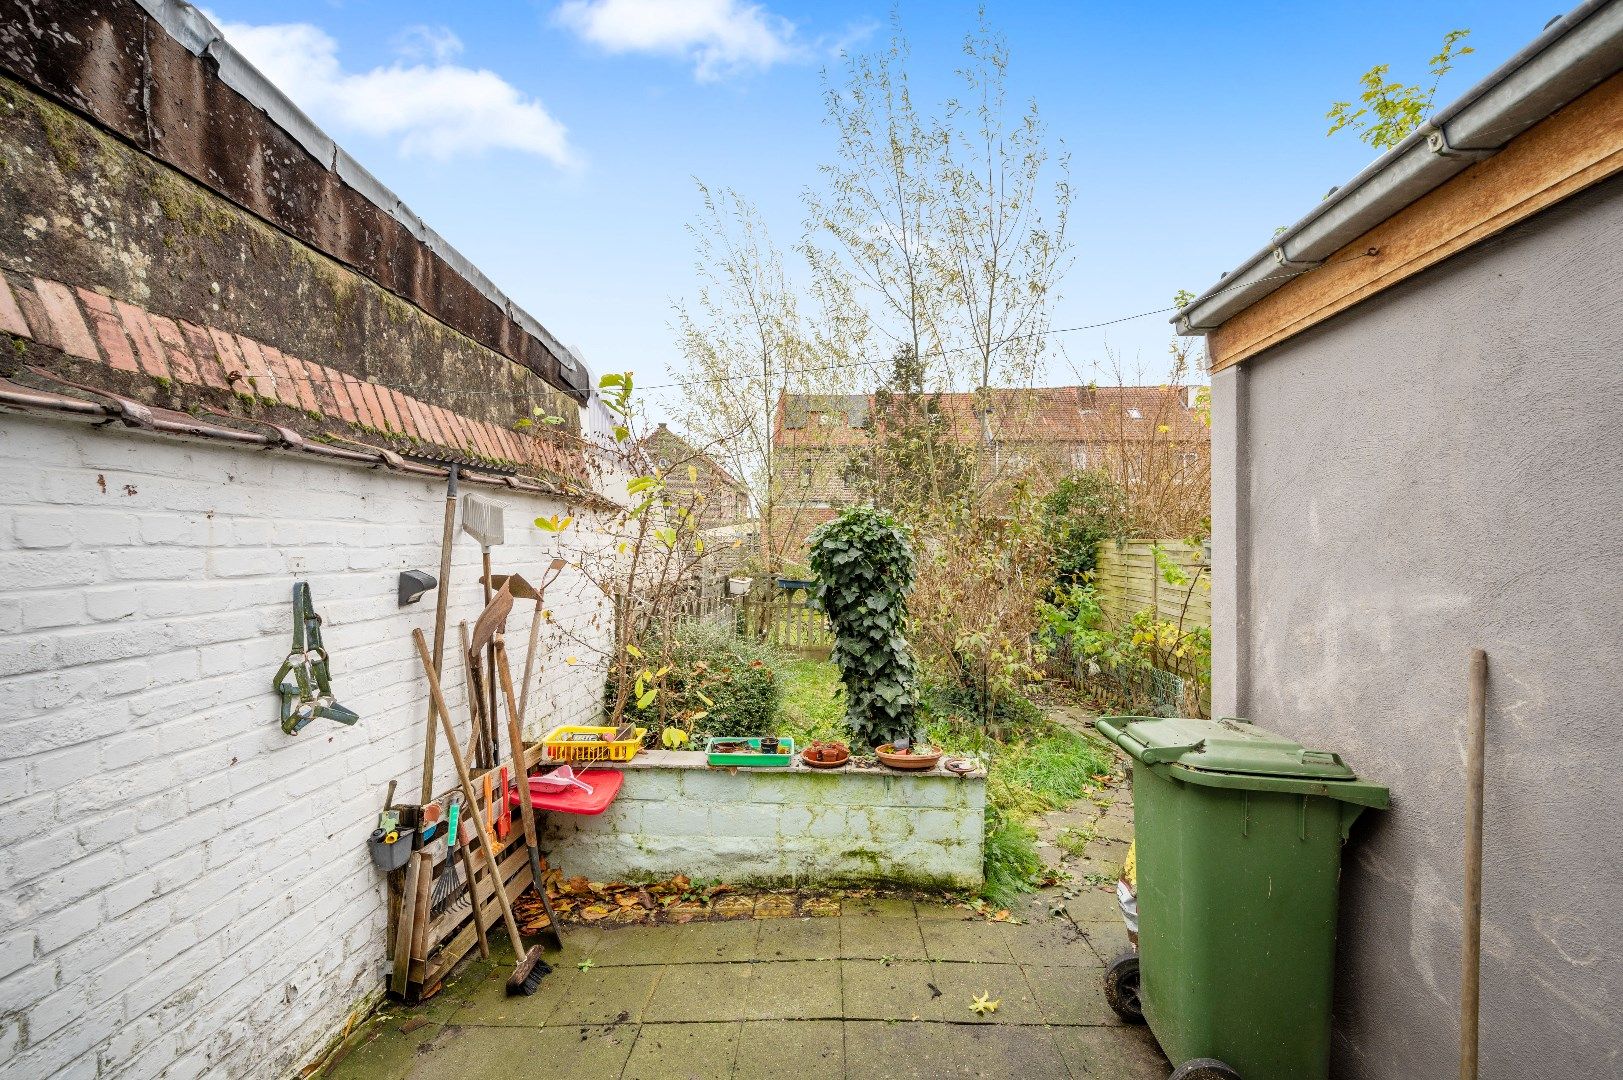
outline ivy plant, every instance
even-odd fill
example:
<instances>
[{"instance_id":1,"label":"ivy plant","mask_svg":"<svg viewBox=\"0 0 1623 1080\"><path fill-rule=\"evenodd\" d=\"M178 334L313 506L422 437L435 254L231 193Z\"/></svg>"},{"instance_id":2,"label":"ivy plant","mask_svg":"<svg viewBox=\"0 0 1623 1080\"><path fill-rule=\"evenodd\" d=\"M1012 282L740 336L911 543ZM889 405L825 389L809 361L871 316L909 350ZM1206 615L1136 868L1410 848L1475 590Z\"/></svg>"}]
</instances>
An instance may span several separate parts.
<instances>
[{"instance_id":1,"label":"ivy plant","mask_svg":"<svg viewBox=\"0 0 1623 1080\"><path fill-rule=\"evenodd\" d=\"M813 598L829 619L836 639L832 655L846 689L847 723L854 741L876 746L912 736L917 702L916 662L904 632L906 598L913 585L915 566L906 531L890 513L869 507L855 507L815 530L809 538L811 568L817 579Z\"/></svg>"}]
</instances>

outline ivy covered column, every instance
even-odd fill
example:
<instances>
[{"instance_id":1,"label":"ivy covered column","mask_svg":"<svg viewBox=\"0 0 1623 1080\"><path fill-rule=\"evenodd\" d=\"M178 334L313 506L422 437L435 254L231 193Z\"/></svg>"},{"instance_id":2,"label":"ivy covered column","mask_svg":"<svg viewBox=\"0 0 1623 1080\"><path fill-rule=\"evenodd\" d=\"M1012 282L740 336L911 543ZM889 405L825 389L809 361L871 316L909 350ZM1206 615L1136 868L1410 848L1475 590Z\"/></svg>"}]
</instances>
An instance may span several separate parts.
<instances>
[{"instance_id":1,"label":"ivy covered column","mask_svg":"<svg viewBox=\"0 0 1623 1080\"><path fill-rule=\"evenodd\" d=\"M869 507L855 507L815 530L809 538L811 567L817 579L813 598L830 620L836 639L831 658L840 671L847 695L847 722L854 742L874 747L912 737L917 703L916 663L905 634L906 599L914 580L914 559L905 530L890 513Z\"/></svg>"}]
</instances>

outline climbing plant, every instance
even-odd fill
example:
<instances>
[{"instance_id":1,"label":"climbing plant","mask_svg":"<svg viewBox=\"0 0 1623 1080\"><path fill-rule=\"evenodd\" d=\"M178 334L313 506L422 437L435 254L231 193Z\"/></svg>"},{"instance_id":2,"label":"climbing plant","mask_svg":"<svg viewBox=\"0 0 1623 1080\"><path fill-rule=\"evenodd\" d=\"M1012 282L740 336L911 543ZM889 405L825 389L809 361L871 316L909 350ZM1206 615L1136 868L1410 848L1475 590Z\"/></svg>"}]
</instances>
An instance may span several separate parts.
<instances>
[{"instance_id":1,"label":"climbing plant","mask_svg":"<svg viewBox=\"0 0 1623 1080\"><path fill-rule=\"evenodd\" d=\"M847 724L855 741L875 746L912 736L917 700L915 659L905 635L906 599L914 580L914 559L905 530L890 513L869 507L855 507L815 530L810 537L810 565L817 578L814 599L830 620L836 639L832 655L847 692Z\"/></svg>"}]
</instances>

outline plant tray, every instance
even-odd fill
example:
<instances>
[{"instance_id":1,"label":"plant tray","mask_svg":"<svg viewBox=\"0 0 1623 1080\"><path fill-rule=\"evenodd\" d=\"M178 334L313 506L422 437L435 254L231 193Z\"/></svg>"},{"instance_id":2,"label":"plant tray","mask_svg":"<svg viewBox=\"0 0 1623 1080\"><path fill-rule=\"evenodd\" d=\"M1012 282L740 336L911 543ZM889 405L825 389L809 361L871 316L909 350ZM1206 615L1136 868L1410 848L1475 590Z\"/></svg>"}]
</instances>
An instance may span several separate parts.
<instances>
[{"instance_id":1,"label":"plant tray","mask_svg":"<svg viewBox=\"0 0 1623 1080\"><path fill-rule=\"evenodd\" d=\"M612 726L561 725L550 730L542 740L548 759L575 762L611 761L616 762L629 762L641 747L646 728L635 728L632 739L615 742L601 741L604 735L612 736L618 730Z\"/></svg>"},{"instance_id":2,"label":"plant tray","mask_svg":"<svg viewBox=\"0 0 1623 1080\"><path fill-rule=\"evenodd\" d=\"M706 746L707 761L711 766L734 767L787 767L795 754L795 746L792 738L779 737L779 753L769 754L760 752L761 738L711 737ZM743 743L753 748L753 752L719 752L715 749L718 743L723 744Z\"/></svg>"}]
</instances>

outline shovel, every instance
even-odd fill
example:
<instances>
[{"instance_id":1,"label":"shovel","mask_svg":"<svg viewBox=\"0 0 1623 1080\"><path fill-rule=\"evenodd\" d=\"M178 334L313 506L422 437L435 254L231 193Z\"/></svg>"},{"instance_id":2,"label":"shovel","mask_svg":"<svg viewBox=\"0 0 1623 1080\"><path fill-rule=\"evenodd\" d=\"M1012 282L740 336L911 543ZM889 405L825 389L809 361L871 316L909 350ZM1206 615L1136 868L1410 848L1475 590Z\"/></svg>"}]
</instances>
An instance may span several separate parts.
<instances>
[{"instance_id":1,"label":"shovel","mask_svg":"<svg viewBox=\"0 0 1623 1080\"><path fill-rule=\"evenodd\" d=\"M504 509L502 504L478 495L470 493L462 496L462 530L477 541L481 548L483 572L484 600L487 606L492 602L491 565L491 548L504 542ZM490 654L486 668L488 701L487 715L493 727L497 706L497 681L494 655ZM497 763L496 756L484 761L485 766L492 767Z\"/></svg>"},{"instance_id":2,"label":"shovel","mask_svg":"<svg viewBox=\"0 0 1623 1080\"><path fill-rule=\"evenodd\" d=\"M527 716L527 704L537 647L539 630L543 617L544 592L558 577L566 565L565 559L554 558L539 585L533 585L520 575L498 575L487 580L487 588L499 589L506 586L516 599L533 599L534 607L520 692L518 717L521 729L524 720Z\"/></svg>"}]
</instances>

